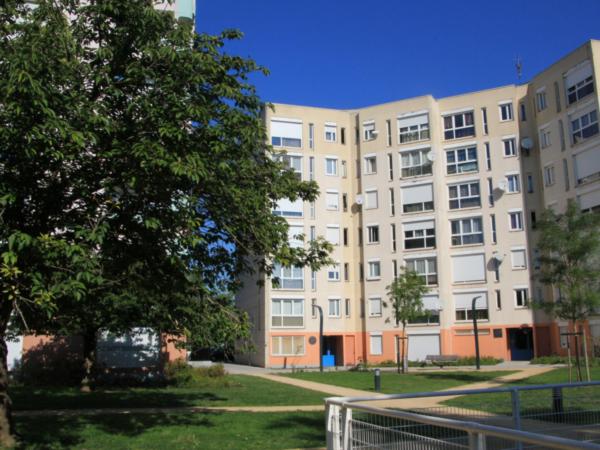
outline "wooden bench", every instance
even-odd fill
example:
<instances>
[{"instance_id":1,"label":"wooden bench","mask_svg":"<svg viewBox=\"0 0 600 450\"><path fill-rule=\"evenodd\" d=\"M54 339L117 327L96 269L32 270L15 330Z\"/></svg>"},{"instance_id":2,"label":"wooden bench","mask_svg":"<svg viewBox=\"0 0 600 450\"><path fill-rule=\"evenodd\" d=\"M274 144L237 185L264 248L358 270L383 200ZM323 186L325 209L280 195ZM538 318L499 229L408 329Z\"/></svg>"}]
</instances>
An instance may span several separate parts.
<instances>
[{"instance_id":1,"label":"wooden bench","mask_svg":"<svg viewBox=\"0 0 600 450\"><path fill-rule=\"evenodd\" d=\"M458 355L427 355L425 359L425 364L432 364L442 368L449 363L453 363L457 362L459 358Z\"/></svg>"}]
</instances>

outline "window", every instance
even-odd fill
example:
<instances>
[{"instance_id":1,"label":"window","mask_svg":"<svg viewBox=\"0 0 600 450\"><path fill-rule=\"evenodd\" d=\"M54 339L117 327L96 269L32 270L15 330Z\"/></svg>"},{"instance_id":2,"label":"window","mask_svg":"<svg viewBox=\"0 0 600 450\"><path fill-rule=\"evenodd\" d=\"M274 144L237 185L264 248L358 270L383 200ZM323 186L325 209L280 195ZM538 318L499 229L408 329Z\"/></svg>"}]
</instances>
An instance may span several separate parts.
<instances>
[{"instance_id":1,"label":"window","mask_svg":"<svg viewBox=\"0 0 600 450\"><path fill-rule=\"evenodd\" d=\"M343 228L343 244L344 246L348 246L349 244L349 239L348 228Z\"/></svg>"},{"instance_id":2,"label":"window","mask_svg":"<svg viewBox=\"0 0 600 450\"><path fill-rule=\"evenodd\" d=\"M528 305L528 290L525 288L518 288L514 290L515 294L515 306L518 308L526 308Z\"/></svg>"},{"instance_id":3,"label":"window","mask_svg":"<svg viewBox=\"0 0 600 450\"><path fill-rule=\"evenodd\" d=\"M511 259L512 269L526 269L527 266L526 261L526 252L524 248L522 249L511 249Z\"/></svg>"},{"instance_id":4,"label":"window","mask_svg":"<svg viewBox=\"0 0 600 450\"><path fill-rule=\"evenodd\" d=\"M524 103L520 103L520 117L521 121L527 121L526 111L526 107Z\"/></svg>"},{"instance_id":5,"label":"window","mask_svg":"<svg viewBox=\"0 0 600 450\"><path fill-rule=\"evenodd\" d=\"M362 281L363 281L364 277L364 271L363 264L361 263L359 263L359 280Z\"/></svg>"},{"instance_id":6,"label":"window","mask_svg":"<svg viewBox=\"0 0 600 450\"><path fill-rule=\"evenodd\" d=\"M486 163L486 168L489 172L491 169L491 158L490 145L487 141L484 145L485 145Z\"/></svg>"},{"instance_id":7,"label":"window","mask_svg":"<svg viewBox=\"0 0 600 450\"><path fill-rule=\"evenodd\" d=\"M309 209L310 219L314 220L316 216L316 213L315 202L313 201L309 203Z\"/></svg>"},{"instance_id":8,"label":"window","mask_svg":"<svg viewBox=\"0 0 600 450\"><path fill-rule=\"evenodd\" d=\"M473 115L473 111L444 116L444 138L447 140L456 139L471 136L475 136L475 128Z\"/></svg>"},{"instance_id":9,"label":"window","mask_svg":"<svg viewBox=\"0 0 600 450\"><path fill-rule=\"evenodd\" d=\"M344 160L342 160L341 163L341 173L343 178L346 178L347 176L347 162Z\"/></svg>"},{"instance_id":10,"label":"window","mask_svg":"<svg viewBox=\"0 0 600 450\"><path fill-rule=\"evenodd\" d=\"M274 160L275 160L282 164L288 169L293 171L296 177L300 180L302 180L302 156L298 156L285 154L274 155Z\"/></svg>"},{"instance_id":11,"label":"window","mask_svg":"<svg viewBox=\"0 0 600 450\"><path fill-rule=\"evenodd\" d=\"M540 112L546 109L547 107L546 94L545 90L541 90L536 93L536 104L538 112Z\"/></svg>"},{"instance_id":12,"label":"window","mask_svg":"<svg viewBox=\"0 0 600 450\"><path fill-rule=\"evenodd\" d=\"M380 262L381 261L369 261L368 264L368 279L377 279L381 277Z\"/></svg>"},{"instance_id":13,"label":"window","mask_svg":"<svg viewBox=\"0 0 600 450\"><path fill-rule=\"evenodd\" d=\"M499 105L500 122L501 121L512 121L513 119L513 107L512 103L504 103Z\"/></svg>"},{"instance_id":14,"label":"window","mask_svg":"<svg viewBox=\"0 0 600 450\"><path fill-rule=\"evenodd\" d=\"M491 177L487 178L488 192L488 203L490 207L493 207L495 202L494 195L493 181Z\"/></svg>"},{"instance_id":15,"label":"window","mask_svg":"<svg viewBox=\"0 0 600 450\"><path fill-rule=\"evenodd\" d=\"M326 193L326 209L329 210L335 210L335 211L339 210L339 195L338 191L334 190L327 190Z\"/></svg>"},{"instance_id":16,"label":"window","mask_svg":"<svg viewBox=\"0 0 600 450\"><path fill-rule=\"evenodd\" d=\"M349 263L344 263L344 281L349 281Z\"/></svg>"},{"instance_id":17,"label":"window","mask_svg":"<svg viewBox=\"0 0 600 450\"><path fill-rule=\"evenodd\" d=\"M479 181L475 182L463 183L449 186L449 209L458 209L474 207L481 207Z\"/></svg>"},{"instance_id":18,"label":"window","mask_svg":"<svg viewBox=\"0 0 600 450\"><path fill-rule=\"evenodd\" d=\"M338 174L338 159L336 158L326 158L326 175L333 176L337 176Z\"/></svg>"},{"instance_id":19,"label":"window","mask_svg":"<svg viewBox=\"0 0 600 450\"><path fill-rule=\"evenodd\" d=\"M533 193L534 191L534 184L533 175L530 173L528 173L527 176L527 192L529 193Z\"/></svg>"},{"instance_id":20,"label":"window","mask_svg":"<svg viewBox=\"0 0 600 450\"><path fill-rule=\"evenodd\" d=\"M374 244L379 243L379 226L377 225L371 225L367 226L367 243L370 244Z\"/></svg>"},{"instance_id":21,"label":"window","mask_svg":"<svg viewBox=\"0 0 600 450\"><path fill-rule=\"evenodd\" d=\"M531 227L532 229L536 229L537 226L536 213L535 211L530 211Z\"/></svg>"},{"instance_id":22,"label":"window","mask_svg":"<svg viewBox=\"0 0 600 450\"><path fill-rule=\"evenodd\" d=\"M474 254L453 255L451 258L452 262L452 267L453 283L470 283L485 282L486 278L486 270L485 255L482 253Z\"/></svg>"},{"instance_id":23,"label":"window","mask_svg":"<svg viewBox=\"0 0 600 450\"><path fill-rule=\"evenodd\" d=\"M497 236L496 225L495 214L491 214L490 217L491 226L492 236L492 243L495 244L497 243Z\"/></svg>"},{"instance_id":24,"label":"window","mask_svg":"<svg viewBox=\"0 0 600 450\"><path fill-rule=\"evenodd\" d=\"M497 311L502 309L501 298L501 291L499 290L495 290L496 306Z\"/></svg>"},{"instance_id":25,"label":"window","mask_svg":"<svg viewBox=\"0 0 600 450\"><path fill-rule=\"evenodd\" d=\"M398 271L397 260L393 259L395 260L392 260L392 272L394 279L398 277Z\"/></svg>"},{"instance_id":26,"label":"window","mask_svg":"<svg viewBox=\"0 0 600 450\"><path fill-rule=\"evenodd\" d=\"M433 220L427 221L403 223L404 237L404 246L405 250L425 248L432 248L436 246L435 231L435 225Z\"/></svg>"},{"instance_id":27,"label":"window","mask_svg":"<svg viewBox=\"0 0 600 450\"><path fill-rule=\"evenodd\" d=\"M303 226L301 225L288 224L288 242L291 248L300 248L304 247Z\"/></svg>"},{"instance_id":28,"label":"window","mask_svg":"<svg viewBox=\"0 0 600 450\"><path fill-rule=\"evenodd\" d=\"M544 128L539 131L540 139L540 146L543 150L551 145L550 130L549 128Z\"/></svg>"},{"instance_id":29,"label":"window","mask_svg":"<svg viewBox=\"0 0 600 450\"><path fill-rule=\"evenodd\" d=\"M427 153L431 150L428 148L424 149L401 152L400 158L401 162L401 174L402 178L428 175L432 175L432 162L427 159Z\"/></svg>"},{"instance_id":30,"label":"window","mask_svg":"<svg viewBox=\"0 0 600 450\"><path fill-rule=\"evenodd\" d=\"M312 272L311 270L311 289L312 291L316 291L317 287L317 272L313 270Z\"/></svg>"},{"instance_id":31,"label":"window","mask_svg":"<svg viewBox=\"0 0 600 450\"><path fill-rule=\"evenodd\" d=\"M572 141L574 145L599 133L599 128L597 110L593 110L576 118L571 120Z\"/></svg>"},{"instance_id":32,"label":"window","mask_svg":"<svg viewBox=\"0 0 600 450\"><path fill-rule=\"evenodd\" d=\"M340 305L341 299L339 298L329 298L328 301L328 316L331 317L340 317Z\"/></svg>"},{"instance_id":33,"label":"window","mask_svg":"<svg viewBox=\"0 0 600 450\"><path fill-rule=\"evenodd\" d=\"M433 194L432 184L423 184L425 185L420 185L401 188L401 193L403 209L404 213L418 212L425 211L430 211L434 209Z\"/></svg>"},{"instance_id":34,"label":"window","mask_svg":"<svg viewBox=\"0 0 600 450\"><path fill-rule=\"evenodd\" d=\"M344 137L346 136L345 129L344 127L341 127L340 132L340 141L342 145L345 145L346 138Z\"/></svg>"},{"instance_id":35,"label":"window","mask_svg":"<svg viewBox=\"0 0 600 450\"><path fill-rule=\"evenodd\" d=\"M503 142L504 155L505 157L509 157L516 156L516 149L515 140L514 138L510 138L508 139L504 139Z\"/></svg>"},{"instance_id":36,"label":"window","mask_svg":"<svg viewBox=\"0 0 600 450\"><path fill-rule=\"evenodd\" d=\"M376 156L374 155L364 156L364 174L375 174L377 171Z\"/></svg>"},{"instance_id":37,"label":"window","mask_svg":"<svg viewBox=\"0 0 600 450\"><path fill-rule=\"evenodd\" d=\"M395 214L395 199L394 188L389 188L389 192L390 212L390 216L392 216L392 218Z\"/></svg>"},{"instance_id":38,"label":"window","mask_svg":"<svg viewBox=\"0 0 600 450\"><path fill-rule=\"evenodd\" d=\"M273 288L278 289L303 289L303 268L299 266L293 266L287 267L277 263L273 266Z\"/></svg>"},{"instance_id":39,"label":"window","mask_svg":"<svg viewBox=\"0 0 600 450\"><path fill-rule=\"evenodd\" d=\"M312 241L316 240L316 227L313 225L311 225L310 228L310 241Z\"/></svg>"},{"instance_id":40,"label":"window","mask_svg":"<svg viewBox=\"0 0 600 450\"><path fill-rule=\"evenodd\" d=\"M304 355L305 347L304 336L272 336L272 356L291 356Z\"/></svg>"},{"instance_id":41,"label":"window","mask_svg":"<svg viewBox=\"0 0 600 450\"><path fill-rule=\"evenodd\" d=\"M425 295L421 298L423 306L424 314L421 315L407 322L410 324L433 325L439 325L440 321L440 312L441 306L438 295Z\"/></svg>"},{"instance_id":42,"label":"window","mask_svg":"<svg viewBox=\"0 0 600 450\"><path fill-rule=\"evenodd\" d=\"M488 127L487 108L483 107L482 109L481 107L482 116L483 130L483 134L486 135L487 135L489 131Z\"/></svg>"},{"instance_id":43,"label":"window","mask_svg":"<svg viewBox=\"0 0 600 450\"><path fill-rule=\"evenodd\" d=\"M309 123L309 147L310 149L314 149L314 125L313 123Z\"/></svg>"},{"instance_id":44,"label":"window","mask_svg":"<svg viewBox=\"0 0 600 450\"><path fill-rule=\"evenodd\" d=\"M478 171L477 150L476 145L471 147L454 149L450 150L446 150L447 174L452 174L472 172Z\"/></svg>"},{"instance_id":45,"label":"window","mask_svg":"<svg viewBox=\"0 0 600 450\"><path fill-rule=\"evenodd\" d=\"M272 299L271 313L272 327L304 327L304 299Z\"/></svg>"},{"instance_id":46,"label":"window","mask_svg":"<svg viewBox=\"0 0 600 450\"><path fill-rule=\"evenodd\" d=\"M563 121L559 118L558 123L559 135L561 148L561 152L566 150L566 142L564 128Z\"/></svg>"},{"instance_id":47,"label":"window","mask_svg":"<svg viewBox=\"0 0 600 450\"><path fill-rule=\"evenodd\" d=\"M327 225L326 230L326 240L330 242L333 245L339 245L340 241L340 238L339 225Z\"/></svg>"},{"instance_id":48,"label":"window","mask_svg":"<svg viewBox=\"0 0 600 450\"><path fill-rule=\"evenodd\" d=\"M482 320L488 320L489 316L488 313L487 292L471 292L467 293L454 293L453 297L455 305L456 321L472 320L473 318L472 303L474 298L479 297L475 302L475 310L476 318Z\"/></svg>"},{"instance_id":49,"label":"window","mask_svg":"<svg viewBox=\"0 0 600 450\"><path fill-rule=\"evenodd\" d=\"M512 231L519 231L523 230L523 224L522 211L516 211L512 212L509 212L509 229Z\"/></svg>"},{"instance_id":50,"label":"window","mask_svg":"<svg viewBox=\"0 0 600 450\"><path fill-rule=\"evenodd\" d=\"M315 172L314 174L315 162L314 157L310 156L312 157L309 157L309 179L310 181L314 181L315 179Z\"/></svg>"},{"instance_id":51,"label":"window","mask_svg":"<svg viewBox=\"0 0 600 450\"><path fill-rule=\"evenodd\" d=\"M585 62L569 72L565 77L565 86L567 94L567 99L569 106L582 98L594 92L593 70L590 61L585 61Z\"/></svg>"},{"instance_id":52,"label":"window","mask_svg":"<svg viewBox=\"0 0 600 450\"><path fill-rule=\"evenodd\" d=\"M381 317L382 315L382 299L379 297L373 297L369 298L369 316L372 317Z\"/></svg>"},{"instance_id":53,"label":"window","mask_svg":"<svg viewBox=\"0 0 600 450\"><path fill-rule=\"evenodd\" d=\"M360 226L358 229L358 245L361 246L362 246L363 241L362 238L362 229Z\"/></svg>"},{"instance_id":54,"label":"window","mask_svg":"<svg viewBox=\"0 0 600 450\"><path fill-rule=\"evenodd\" d=\"M340 281L340 264L338 263L332 264L334 265L329 266L327 273L328 273L328 281Z\"/></svg>"},{"instance_id":55,"label":"window","mask_svg":"<svg viewBox=\"0 0 600 450\"><path fill-rule=\"evenodd\" d=\"M300 148L302 145L302 121L297 121L277 119L272 119L270 128L271 132L271 144L275 147L281 147Z\"/></svg>"},{"instance_id":56,"label":"window","mask_svg":"<svg viewBox=\"0 0 600 450\"><path fill-rule=\"evenodd\" d=\"M397 249L396 244L396 226L395 224L391 224L390 226L391 244L391 250L392 252L396 252Z\"/></svg>"},{"instance_id":57,"label":"window","mask_svg":"<svg viewBox=\"0 0 600 450\"><path fill-rule=\"evenodd\" d=\"M365 209L374 209L378 208L378 194L376 189L370 189L365 191Z\"/></svg>"},{"instance_id":58,"label":"window","mask_svg":"<svg viewBox=\"0 0 600 450\"><path fill-rule=\"evenodd\" d=\"M398 140L400 144L423 140L427 140L430 138L428 114L422 114L405 117L398 117Z\"/></svg>"},{"instance_id":59,"label":"window","mask_svg":"<svg viewBox=\"0 0 600 450\"><path fill-rule=\"evenodd\" d=\"M427 258L422 258L406 260L406 268L417 273L423 280L425 285L430 286L438 284L437 272L436 267L436 257L429 257Z\"/></svg>"},{"instance_id":60,"label":"window","mask_svg":"<svg viewBox=\"0 0 600 450\"><path fill-rule=\"evenodd\" d=\"M351 299L347 298L345 300L345 315L346 317L350 317L351 313L351 305L350 300Z\"/></svg>"},{"instance_id":61,"label":"window","mask_svg":"<svg viewBox=\"0 0 600 450\"><path fill-rule=\"evenodd\" d=\"M375 127L375 123L372 121L368 122L364 122L363 125L363 140L366 141L374 140L376 138Z\"/></svg>"},{"instance_id":62,"label":"window","mask_svg":"<svg viewBox=\"0 0 600 450\"><path fill-rule=\"evenodd\" d=\"M318 318L317 317L317 310L316 306L317 304L317 300L316 298L312 298L311 301L311 317L314 319Z\"/></svg>"},{"instance_id":63,"label":"window","mask_svg":"<svg viewBox=\"0 0 600 450\"><path fill-rule=\"evenodd\" d=\"M388 158L388 170L389 168L388 175L388 179L389 181L393 181L394 177L393 172L393 155L390 153L389 152L387 156Z\"/></svg>"},{"instance_id":64,"label":"window","mask_svg":"<svg viewBox=\"0 0 600 450\"><path fill-rule=\"evenodd\" d=\"M483 235L482 217L475 217L474 218L470 218L454 220L451 221L451 234L452 232L451 242L453 246L457 246L477 244L483 244L484 240Z\"/></svg>"},{"instance_id":65,"label":"window","mask_svg":"<svg viewBox=\"0 0 600 450\"><path fill-rule=\"evenodd\" d=\"M554 86L555 97L556 107L556 111L559 112L561 111L561 100L558 82L555 81L553 84Z\"/></svg>"},{"instance_id":66,"label":"window","mask_svg":"<svg viewBox=\"0 0 600 450\"><path fill-rule=\"evenodd\" d=\"M346 193L343 193L342 196L342 202L343 212L347 212L348 208L348 197Z\"/></svg>"},{"instance_id":67,"label":"window","mask_svg":"<svg viewBox=\"0 0 600 450\"><path fill-rule=\"evenodd\" d=\"M506 176L507 184L507 192L510 193L516 193L520 192L520 179L518 174L512 174Z\"/></svg>"},{"instance_id":68,"label":"window","mask_svg":"<svg viewBox=\"0 0 600 450\"><path fill-rule=\"evenodd\" d=\"M565 184L565 191L568 191L570 188L569 173L568 164L566 159L564 159L562 160L563 166L563 173Z\"/></svg>"},{"instance_id":69,"label":"window","mask_svg":"<svg viewBox=\"0 0 600 450\"><path fill-rule=\"evenodd\" d=\"M600 178L600 158L598 158L598 149L596 146L591 148L577 153L574 157L574 167L576 183L580 184Z\"/></svg>"},{"instance_id":70,"label":"window","mask_svg":"<svg viewBox=\"0 0 600 450\"><path fill-rule=\"evenodd\" d=\"M290 201L289 199L281 199L277 201L277 202L273 210L273 214L278 216L289 217L303 217L303 204L302 199L298 199L294 201Z\"/></svg>"},{"instance_id":71,"label":"window","mask_svg":"<svg viewBox=\"0 0 600 450\"><path fill-rule=\"evenodd\" d=\"M337 138L337 125L333 123L325 123L324 131L325 135L325 141L328 142L336 142Z\"/></svg>"},{"instance_id":72,"label":"window","mask_svg":"<svg viewBox=\"0 0 600 450\"><path fill-rule=\"evenodd\" d=\"M555 181L555 174L554 167L553 165L549 165L544 167L544 185L546 186L550 186L554 185Z\"/></svg>"},{"instance_id":73,"label":"window","mask_svg":"<svg viewBox=\"0 0 600 450\"><path fill-rule=\"evenodd\" d=\"M370 337L370 353L373 355L381 355L383 354L382 343L382 335L380 334L371 334Z\"/></svg>"},{"instance_id":74,"label":"window","mask_svg":"<svg viewBox=\"0 0 600 450\"><path fill-rule=\"evenodd\" d=\"M389 148L392 144L392 140L391 125L391 120L386 120L386 144Z\"/></svg>"}]
</instances>

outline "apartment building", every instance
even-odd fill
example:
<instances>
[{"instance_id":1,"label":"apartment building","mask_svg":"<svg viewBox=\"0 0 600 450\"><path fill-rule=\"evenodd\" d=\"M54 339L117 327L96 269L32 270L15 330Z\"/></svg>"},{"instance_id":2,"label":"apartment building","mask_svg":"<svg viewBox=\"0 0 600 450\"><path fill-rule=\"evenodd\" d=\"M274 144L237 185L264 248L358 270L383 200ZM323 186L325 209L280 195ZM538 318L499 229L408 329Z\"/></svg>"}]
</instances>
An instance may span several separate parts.
<instances>
[{"instance_id":1,"label":"apartment building","mask_svg":"<svg viewBox=\"0 0 600 450\"><path fill-rule=\"evenodd\" d=\"M396 359L396 342L402 331L394 322L386 288L404 266L421 274L430 291L422 298L427 314L407 326L409 360L419 360L430 354L474 355L474 346L471 304L475 300L482 355L518 361L561 351L561 325L529 305L532 297L549 294L534 279L538 269L535 226L536 216L546 207L564 208L568 198L576 199L585 210L600 209L600 140L598 136L598 92L594 85L600 62L600 41L590 41L526 83L438 99L425 96L352 110L339 110L280 104L265 112L265 122L273 148L304 179L318 182L321 194L315 203L281 201L272 213L287 218L292 245L305 245L298 235L311 239L321 235L334 244L333 265L315 273L306 268L275 267L276 284L265 278L263 288L247 278L237 302L252 318L255 351L240 358L266 367L315 366L319 365L318 317L316 305L324 310L325 354L334 355L336 365L352 365L361 361L376 362ZM600 322L590 321L592 332L600 336Z\"/></svg>"}]
</instances>

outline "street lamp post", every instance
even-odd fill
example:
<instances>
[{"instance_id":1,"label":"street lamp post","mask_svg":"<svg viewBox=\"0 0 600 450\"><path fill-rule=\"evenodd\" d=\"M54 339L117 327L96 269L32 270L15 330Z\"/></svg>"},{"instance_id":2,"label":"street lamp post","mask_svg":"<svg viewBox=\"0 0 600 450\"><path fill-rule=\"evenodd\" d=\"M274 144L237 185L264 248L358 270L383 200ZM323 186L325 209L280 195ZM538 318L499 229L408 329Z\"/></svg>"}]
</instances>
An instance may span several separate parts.
<instances>
[{"instance_id":1,"label":"street lamp post","mask_svg":"<svg viewBox=\"0 0 600 450\"><path fill-rule=\"evenodd\" d=\"M320 372L323 372L323 358L324 350L323 327L323 311L321 306L313 304L313 308L318 310L319 314L319 364Z\"/></svg>"},{"instance_id":2,"label":"street lamp post","mask_svg":"<svg viewBox=\"0 0 600 450\"><path fill-rule=\"evenodd\" d=\"M475 342L476 364L476 369L480 371L480 356L479 345L478 332L476 312L476 301L482 296L477 296L472 299L472 315L474 335Z\"/></svg>"}]
</instances>

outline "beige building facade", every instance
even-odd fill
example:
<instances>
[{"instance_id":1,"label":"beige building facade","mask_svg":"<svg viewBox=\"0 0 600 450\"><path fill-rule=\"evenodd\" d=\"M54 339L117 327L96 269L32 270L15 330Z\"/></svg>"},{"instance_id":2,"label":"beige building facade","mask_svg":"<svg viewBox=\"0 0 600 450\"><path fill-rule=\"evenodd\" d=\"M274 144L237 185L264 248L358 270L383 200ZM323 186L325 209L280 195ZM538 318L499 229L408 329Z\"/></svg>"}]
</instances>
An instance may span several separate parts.
<instances>
[{"instance_id":1,"label":"beige building facade","mask_svg":"<svg viewBox=\"0 0 600 450\"><path fill-rule=\"evenodd\" d=\"M302 179L317 181L321 193L315 204L281 201L273 212L288 219L292 245L305 245L299 236L311 239L322 235L334 245L333 266L314 273L308 268L276 267L277 286L268 280L259 288L255 279L246 280L237 303L251 315L255 351L244 357L251 363L267 367L315 366L319 364L318 317L316 306L323 308L326 361L338 365L395 360L402 329L395 324L386 288L405 266L418 272L430 288L422 302L429 313L407 326L409 360L422 360L430 354L474 355L472 303L475 299L482 355L511 360L524 360L561 351L560 325L529 305L532 298L547 294L536 282L537 261L535 220L545 207L565 208L567 199L576 199L584 210L600 209L600 141L598 134L596 74L599 68L600 42L590 41L534 78L529 84L507 86L440 99L424 96L353 110L338 110L279 104L264 114L271 145Z\"/></svg>"}]
</instances>

